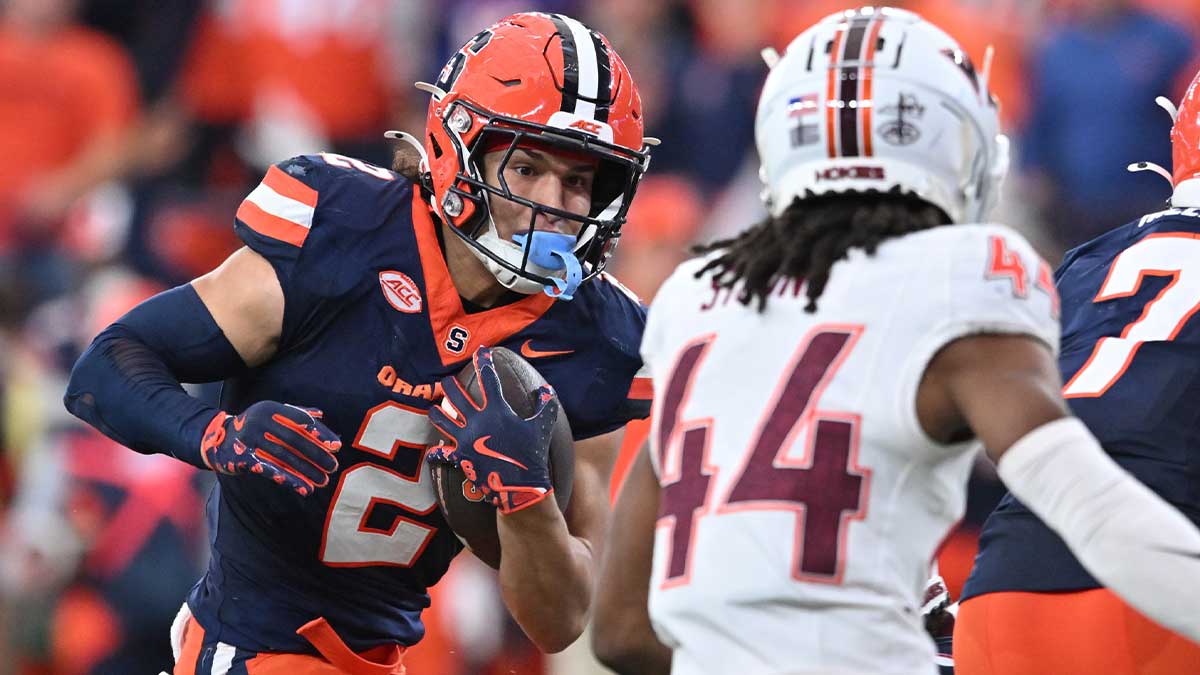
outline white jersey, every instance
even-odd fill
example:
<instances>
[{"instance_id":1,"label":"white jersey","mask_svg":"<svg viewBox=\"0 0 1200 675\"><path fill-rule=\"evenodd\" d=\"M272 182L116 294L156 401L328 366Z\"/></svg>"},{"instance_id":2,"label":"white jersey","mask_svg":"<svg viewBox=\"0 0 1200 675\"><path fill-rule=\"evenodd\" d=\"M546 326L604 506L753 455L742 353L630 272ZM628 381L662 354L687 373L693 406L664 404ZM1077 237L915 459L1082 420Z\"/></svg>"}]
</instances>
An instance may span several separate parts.
<instances>
[{"instance_id":1,"label":"white jersey","mask_svg":"<svg viewBox=\"0 0 1200 675\"><path fill-rule=\"evenodd\" d=\"M650 451L662 489L650 593L650 613L659 638L674 649L673 673L894 673L935 674L933 645L920 622L921 595L936 548L962 515L974 444L939 445L924 434L916 415L916 391L929 361L943 346L965 334L1029 334L1058 352L1057 303L1049 268L1020 235L1001 225L951 225L884 241L873 258L856 249L834 266L815 313L806 313L803 285L789 281L773 293L763 314L712 288L710 276L694 279L704 260L686 261L662 287L650 310L642 351L656 388Z\"/></svg>"}]
</instances>

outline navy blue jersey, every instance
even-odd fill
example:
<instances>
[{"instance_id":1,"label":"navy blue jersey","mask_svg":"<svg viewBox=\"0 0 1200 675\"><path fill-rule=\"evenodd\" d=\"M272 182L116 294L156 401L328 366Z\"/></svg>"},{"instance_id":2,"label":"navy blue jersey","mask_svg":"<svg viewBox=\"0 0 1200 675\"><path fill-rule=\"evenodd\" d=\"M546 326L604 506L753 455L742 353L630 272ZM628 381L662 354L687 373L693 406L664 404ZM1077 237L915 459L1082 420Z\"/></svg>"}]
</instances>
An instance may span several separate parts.
<instances>
[{"instance_id":1,"label":"navy blue jersey","mask_svg":"<svg viewBox=\"0 0 1200 675\"><path fill-rule=\"evenodd\" d=\"M1133 221L1069 252L1055 276L1063 311L1060 362L1067 402L1114 460L1200 526L1200 385L1200 292L1200 209L1171 209ZM1005 496L985 524L974 569L964 591L964 598L994 591L1065 591L1097 588L1101 585L1083 569L1059 537L1009 494Z\"/></svg>"},{"instance_id":2,"label":"navy blue jersey","mask_svg":"<svg viewBox=\"0 0 1200 675\"><path fill-rule=\"evenodd\" d=\"M461 546L437 510L428 471L422 471L424 447L436 438L423 413L441 395L438 380L461 369L478 345L505 346L529 359L557 391L577 440L605 433L648 413L647 387L635 377L641 367L638 349L645 318L643 306L613 281L603 277L580 288L572 302L557 302L541 293L484 311L467 314L449 276L432 218L408 181L389 171L336 155L298 157L274 166L238 210L236 232L243 242L274 265L285 299L282 334L276 355L267 363L226 384L222 407L234 414L263 399L322 408L325 423L344 440L330 485L306 498L250 476L222 476L208 503L212 550L209 569L187 599L196 619L214 639L253 651L313 652L295 629L318 617L326 618L352 650L362 650L387 643L413 644L422 638L421 612L429 603L427 588L438 581Z\"/></svg>"}]
</instances>

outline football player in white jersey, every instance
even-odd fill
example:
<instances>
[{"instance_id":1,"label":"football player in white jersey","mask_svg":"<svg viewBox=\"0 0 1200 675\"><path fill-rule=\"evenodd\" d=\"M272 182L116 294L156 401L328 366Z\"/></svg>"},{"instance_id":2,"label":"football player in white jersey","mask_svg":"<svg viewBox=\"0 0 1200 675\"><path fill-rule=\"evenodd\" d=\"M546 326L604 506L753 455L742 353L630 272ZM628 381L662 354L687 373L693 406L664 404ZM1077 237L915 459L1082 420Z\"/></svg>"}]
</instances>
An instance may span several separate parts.
<instances>
[{"instance_id":1,"label":"football player in white jersey","mask_svg":"<svg viewBox=\"0 0 1200 675\"><path fill-rule=\"evenodd\" d=\"M1146 614L1193 639L1200 638L1200 535L1184 517L1120 469L1065 406L1059 393L1057 300L1049 268L1015 230L984 222L1007 168L1007 146L986 81L951 37L908 11L865 8L832 15L795 38L783 56L767 55L771 69L759 102L755 128L769 217L680 266L655 297L641 350L656 389L651 440L624 484L605 551L593 644L600 659L621 673L894 673L935 674L934 649L920 622L921 591L938 544L961 516L976 442L982 442L1010 490L1062 536L1092 573Z\"/></svg>"}]
</instances>

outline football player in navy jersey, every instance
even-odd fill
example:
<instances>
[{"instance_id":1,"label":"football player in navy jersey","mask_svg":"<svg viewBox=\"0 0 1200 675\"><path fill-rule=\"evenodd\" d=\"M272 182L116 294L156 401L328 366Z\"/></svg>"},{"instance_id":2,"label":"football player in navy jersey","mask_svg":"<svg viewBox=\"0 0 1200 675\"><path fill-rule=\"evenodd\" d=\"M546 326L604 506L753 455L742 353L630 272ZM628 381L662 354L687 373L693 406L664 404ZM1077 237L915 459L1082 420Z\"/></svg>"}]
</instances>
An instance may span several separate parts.
<instances>
[{"instance_id":1,"label":"football player in navy jersey","mask_svg":"<svg viewBox=\"0 0 1200 675\"><path fill-rule=\"evenodd\" d=\"M1114 461L1200 526L1200 416L1195 405L1200 393L1200 280L1200 75L1196 76L1178 110L1167 99L1158 100L1172 115L1173 173L1146 163L1131 166L1131 170L1154 169L1172 181L1173 191L1169 209L1141 217L1069 252L1054 277L1063 304L1060 366L1065 384L1063 391L1073 413L1083 420ZM1190 673L1200 671L1200 646L1146 618L1107 588L1029 508L1008 494L985 523L974 568L966 584L954 634L954 658L959 675L1107 674ZM1180 601L1177 613L1184 625L1200 623L1196 607ZM1186 581L1167 569L1161 571L1167 588Z\"/></svg>"},{"instance_id":2,"label":"football player in navy jersey","mask_svg":"<svg viewBox=\"0 0 1200 675\"><path fill-rule=\"evenodd\" d=\"M328 152L275 164L238 209L235 230L246 245L209 274L150 299L104 330L75 366L64 402L72 412L137 452L166 454L219 475L208 505L212 559L171 630L178 675L400 673L404 649L422 639L427 593L463 546L439 515L426 460L459 464L498 511L497 525L504 553L498 576L505 604L532 640L545 651L562 650L581 633L589 612L597 548L606 525L606 480L624 423L648 414L649 385L638 377L644 309L603 271L648 158L637 90L626 67L603 36L565 15L528 13L511 16L475 36L447 62L436 83L417 85L432 96L423 139L393 131L412 151L402 174ZM523 420L502 399L489 348L501 344L529 358L548 381L539 414ZM573 498L565 517L555 506L547 466L550 421L559 409L568 416L577 443ZM225 381L221 410L203 404L182 391L179 382ZM451 376L473 362L485 394L472 402ZM444 394L448 402L425 415Z\"/></svg>"}]
</instances>

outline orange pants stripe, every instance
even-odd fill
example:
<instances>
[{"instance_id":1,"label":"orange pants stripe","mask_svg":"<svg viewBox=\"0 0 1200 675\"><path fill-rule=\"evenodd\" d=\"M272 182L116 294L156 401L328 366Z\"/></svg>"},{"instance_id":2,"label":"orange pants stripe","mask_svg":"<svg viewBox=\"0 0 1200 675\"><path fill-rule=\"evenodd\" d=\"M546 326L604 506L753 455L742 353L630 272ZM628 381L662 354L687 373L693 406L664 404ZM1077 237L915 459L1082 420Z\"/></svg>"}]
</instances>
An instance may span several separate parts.
<instances>
[{"instance_id":1,"label":"orange pants stripe","mask_svg":"<svg viewBox=\"0 0 1200 675\"><path fill-rule=\"evenodd\" d=\"M953 646L956 675L1183 675L1200 672L1200 646L1150 621L1105 588L1085 591L1057 593L999 592L970 598L960 606L954 633Z\"/></svg>"},{"instance_id":2,"label":"orange pants stripe","mask_svg":"<svg viewBox=\"0 0 1200 675\"><path fill-rule=\"evenodd\" d=\"M381 671L391 675L405 675L401 661L404 648L397 645L378 647L356 655L362 661L356 669L353 664L342 669L320 656L283 653L255 653L236 649L228 645L205 640L205 631L195 619L189 616L184 628L179 658L173 671L174 675L378 675ZM394 663L392 669L379 664Z\"/></svg>"}]
</instances>

